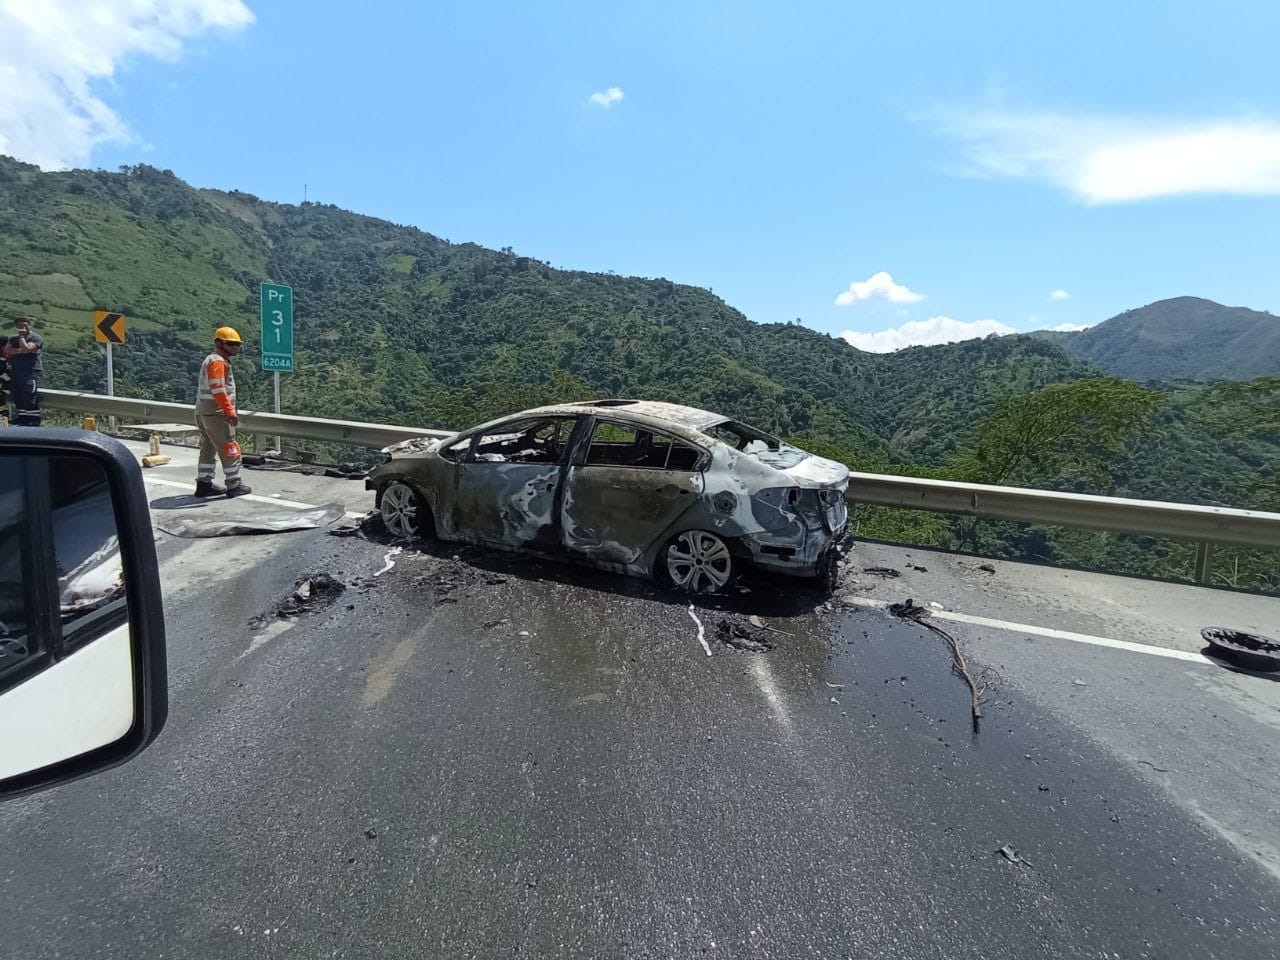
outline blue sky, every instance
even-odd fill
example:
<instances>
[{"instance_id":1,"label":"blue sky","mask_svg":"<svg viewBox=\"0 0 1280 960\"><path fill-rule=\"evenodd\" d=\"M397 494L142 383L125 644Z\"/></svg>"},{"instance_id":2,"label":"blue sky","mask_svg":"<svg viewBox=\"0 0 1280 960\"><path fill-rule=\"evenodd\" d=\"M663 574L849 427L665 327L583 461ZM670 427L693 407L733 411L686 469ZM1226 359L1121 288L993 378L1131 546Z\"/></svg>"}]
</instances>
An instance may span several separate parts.
<instances>
[{"instance_id":1,"label":"blue sky","mask_svg":"<svg viewBox=\"0 0 1280 960\"><path fill-rule=\"evenodd\" d=\"M275 201L309 198L574 268L653 276L707 286L756 321L801 321L876 349L951 336L1091 323L1160 298L1190 293L1259 309L1280 309L1276 265L1280 247L1280 92L1274 54L1280 7L1259 3L918 3L440 4L386 0L359 5L273 0L0 0L0 33L12 39L0 54L0 150L48 167L153 163L202 186L242 189Z\"/></svg>"}]
</instances>

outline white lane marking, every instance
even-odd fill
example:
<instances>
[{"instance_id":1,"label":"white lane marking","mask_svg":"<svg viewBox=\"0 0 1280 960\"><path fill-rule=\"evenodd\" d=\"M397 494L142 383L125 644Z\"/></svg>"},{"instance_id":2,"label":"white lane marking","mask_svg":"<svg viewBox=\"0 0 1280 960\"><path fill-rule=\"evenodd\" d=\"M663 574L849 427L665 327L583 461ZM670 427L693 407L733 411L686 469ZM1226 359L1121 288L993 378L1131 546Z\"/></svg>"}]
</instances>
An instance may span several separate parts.
<instances>
[{"instance_id":1,"label":"white lane marking","mask_svg":"<svg viewBox=\"0 0 1280 960\"><path fill-rule=\"evenodd\" d=\"M694 607L692 603L688 606L688 613L697 626L698 632L698 639L708 657L712 656L711 650L706 640L704 626L694 611Z\"/></svg>"},{"instance_id":2,"label":"white lane marking","mask_svg":"<svg viewBox=\"0 0 1280 960\"><path fill-rule=\"evenodd\" d=\"M953 611L933 609L930 614L931 618L1016 632L1029 633L1052 638L1178 660L1212 665L1212 661L1198 653L1193 653L1123 640L965 614ZM857 606L884 609L890 604L886 601L869 598L852 597L845 601Z\"/></svg>"},{"instance_id":3,"label":"white lane marking","mask_svg":"<svg viewBox=\"0 0 1280 960\"><path fill-rule=\"evenodd\" d=\"M758 688L773 712L781 726L790 734L794 733L792 720L777 688L770 666L764 657L759 655L753 655L749 662L750 669Z\"/></svg>"},{"instance_id":4,"label":"white lane marking","mask_svg":"<svg viewBox=\"0 0 1280 960\"><path fill-rule=\"evenodd\" d=\"M295 621L288 619L280 619L269 624L260 632L253 637L249 646L236 657L237 662L242 659L272 639L286 632L295 625Z\"/></svg>"},{"instance_id":5,"label":"white lane marking","mask_svg":"<svg viewBox=\"0 0 1280 960\"><path fill-rule=\"evenodd\" d=\"M395 566L395 562L392 558L402 553L402 547L395 547L384 554L384 566L372 575L378 576L389 571Z\"/></svg>"},{"instance_id":6,"label":"white lane marking","mask_svg":"<svg viewBox=\"0 0 1280 960\"><path fill-rule=\"evenodd\" d=\"M275 505L279 505L302 510L318 509L318 505L289 500L272 496L262 496L255 494L246 494L243 499L250 501ZM144 474L144 482L191 490L194 484ZM346 512L343 517L349 519L362 519L367 515L364 513Z\"/></svg>"}]
</instances>

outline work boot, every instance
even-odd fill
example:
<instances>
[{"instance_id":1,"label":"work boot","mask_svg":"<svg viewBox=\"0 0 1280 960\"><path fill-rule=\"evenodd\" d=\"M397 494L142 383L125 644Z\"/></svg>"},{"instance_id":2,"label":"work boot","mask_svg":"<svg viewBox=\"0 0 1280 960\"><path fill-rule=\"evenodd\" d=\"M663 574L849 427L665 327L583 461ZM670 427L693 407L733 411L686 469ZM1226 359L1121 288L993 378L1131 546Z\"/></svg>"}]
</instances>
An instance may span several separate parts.
<instances>
[{"instance_id":1,"label":"work boot","mask_svg":"<svg viewBox=\"0 0 1280 960\"><path fill-rule=\"evenodd\" d=\"M210 498L222 496L227 492L225 488L221 487L211 480L204 480L202 479L197 481L195 492L195 497L206 498Z\"/></svg>"},{"instance_id":2,"label":"work boot","mask_svg":"<svg viewBox=\"0 0 1280 960\"><path fill-rule=\"evenodd\" d=\"M225 493L227 498L234 498L252 493L251 488L241 480L233 483L229 483Z\"/></svg>"}]
</instances>

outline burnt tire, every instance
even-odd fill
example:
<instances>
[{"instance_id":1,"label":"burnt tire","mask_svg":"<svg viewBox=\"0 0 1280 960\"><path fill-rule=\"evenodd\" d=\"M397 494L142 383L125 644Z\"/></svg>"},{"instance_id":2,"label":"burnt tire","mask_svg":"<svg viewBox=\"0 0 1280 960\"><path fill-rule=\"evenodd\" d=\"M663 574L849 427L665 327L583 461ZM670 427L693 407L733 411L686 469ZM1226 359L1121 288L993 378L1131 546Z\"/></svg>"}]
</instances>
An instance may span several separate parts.
<instances>
[{"instance_id":1,"label":"burnt tire","mask_svg":"<svg viewBox=\"0 0 1280 960\"><path fill-rule=\"evenodd\" d=\"M412 486L402 481L392 480L378 490L377 506L380 517L387 532L395 538L412 540L425 539L434 534L434 526L429 506Z\"/></svg>"},{"instance_id":2,"label":"burnt tire","mask_svg":"<svg viewBox=\"0 0 1280 960\"><path fill-rule=\"evenodd\" d=\"M829 596L836 591L840 576L840 558L839 551L833 547L824 554L818 565L815 581L818 588L823 594Z\"/></svg>"},{"instance_id":3,"label":"burnt tire","mask_svg":"<svg viewBox=\"0 0 1280 960\"><path fill-rule=\"evenodd\" d=\"M736 573L736 564L728 544L717 534L701 530L690 530L679 533L666 544L659 557L660 570L664 579L677 589L692 593L716 593L725 589L731 584Z\"/></svg>"}]
</instances>

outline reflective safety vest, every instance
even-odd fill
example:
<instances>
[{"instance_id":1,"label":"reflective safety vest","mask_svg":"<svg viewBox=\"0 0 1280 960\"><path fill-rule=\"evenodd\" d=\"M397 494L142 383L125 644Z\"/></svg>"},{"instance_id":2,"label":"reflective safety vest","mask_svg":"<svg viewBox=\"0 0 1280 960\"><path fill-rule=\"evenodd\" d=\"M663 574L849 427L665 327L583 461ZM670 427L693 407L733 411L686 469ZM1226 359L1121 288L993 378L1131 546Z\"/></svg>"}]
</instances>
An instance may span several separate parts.
<instances>
[{"instance_id":1,"label":"reflective safety vest","mask_svg":"<svg viewBox=\"0 0 1280 960\"><path fill-rule=\"evenodd\" d=\"M202 363L198 379L196 410L196 414L208 414L221 413L227 417L236 415L235 401L236 395L234 378L230 363L221 355L215 352L207 356Z\"/></svg>"}]
</instances>

